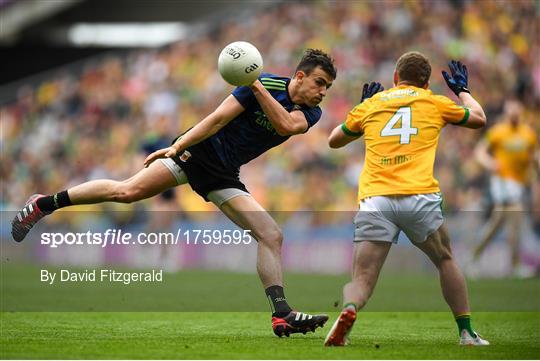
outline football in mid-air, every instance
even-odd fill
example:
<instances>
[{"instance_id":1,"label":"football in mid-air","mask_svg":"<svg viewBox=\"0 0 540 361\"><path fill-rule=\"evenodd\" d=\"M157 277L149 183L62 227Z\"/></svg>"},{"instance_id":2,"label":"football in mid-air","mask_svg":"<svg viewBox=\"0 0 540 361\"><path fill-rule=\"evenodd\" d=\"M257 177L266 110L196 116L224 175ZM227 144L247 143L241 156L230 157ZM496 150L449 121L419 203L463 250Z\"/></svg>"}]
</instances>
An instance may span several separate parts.
<instances>
[{"instance_id":1,"label":"football in mid-air","mask_svg":"<svg viewBox=\"0 0 540 361\"><path fill-rule=\"evenodd\" d=\"M263 66L263 60L261 55L257 48L249 42L238 41L228 44L221 52L218 59L218 70L225 81L232 85L236 86L249 85L255 81L261 73Z\"/></svg>"}]
</instances>

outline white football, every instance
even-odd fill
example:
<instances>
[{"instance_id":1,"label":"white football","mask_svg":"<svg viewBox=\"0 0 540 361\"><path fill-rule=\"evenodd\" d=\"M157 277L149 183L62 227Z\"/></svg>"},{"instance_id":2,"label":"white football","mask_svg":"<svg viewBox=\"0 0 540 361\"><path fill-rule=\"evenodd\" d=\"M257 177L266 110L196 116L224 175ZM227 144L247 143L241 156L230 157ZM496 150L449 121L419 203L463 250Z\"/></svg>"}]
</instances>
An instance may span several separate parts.
<instances>
[{"instance_id":1,"label":"white football","mask_svg":"<svg viewBox=\"0 0 540 361\"><path fill-rule=\"evenodd\" d=\"M238 41L228 44L221 52L218 59L218 70L225 81L232 85L237 86L248 85L257 79L261 72L263 67L263 60L261 55L257 48L249 42Z\"/></svg>"}]
</instances>

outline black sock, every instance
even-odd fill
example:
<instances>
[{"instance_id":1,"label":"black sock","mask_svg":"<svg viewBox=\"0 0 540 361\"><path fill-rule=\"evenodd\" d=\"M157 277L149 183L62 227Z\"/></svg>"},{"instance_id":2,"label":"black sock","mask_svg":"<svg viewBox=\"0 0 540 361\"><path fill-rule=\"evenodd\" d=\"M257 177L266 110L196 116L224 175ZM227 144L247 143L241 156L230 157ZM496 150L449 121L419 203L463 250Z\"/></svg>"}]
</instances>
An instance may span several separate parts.
<instances>
[{"instance_id":1,"label":"black sock","mask_svg":"<svg viewBox=\"0 0 540 361\"><path fill-rule=\"evenodd\" d=\"M284 293L283 287L275 285L267 288L265 292L270 302L270 305L273 313L272 314L273 317L284 317L288 315L292 310L289 306L285 298Z\"/></svg>"},{"instance_id":2,"label":"black sock","mask_svg":"<svg viewBox=\"0 0 540 361\"><path fill-rule=\"evenodd\" d=\"M72 205L72 203L69 197L67 190L55 194L43 197L37 200L37 205L42 212L52 212L60 208Z\"/></svg>"}]
</instances>

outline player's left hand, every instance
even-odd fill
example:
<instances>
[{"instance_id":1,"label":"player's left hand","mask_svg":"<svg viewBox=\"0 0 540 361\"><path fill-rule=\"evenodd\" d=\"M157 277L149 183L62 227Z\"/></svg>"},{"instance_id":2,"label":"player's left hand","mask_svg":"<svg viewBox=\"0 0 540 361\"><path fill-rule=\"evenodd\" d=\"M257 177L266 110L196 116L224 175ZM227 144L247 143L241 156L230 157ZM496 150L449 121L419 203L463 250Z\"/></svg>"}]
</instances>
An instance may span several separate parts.
<instances>
[{"instance_id":1,"label":"player's left hand","mask_svg":"<svg viewBox=\"0 0 540 361\"><path fill-rule=\"evenodd\" d=\"M360 103L369 98L370 98L377 93L382 91L385 89L384 88L380 83L376 82L372 82L370 83L365 83L363 87L362 96Z\"/></svg>"},{"instance_id":2,"label":"player's left hand","mask_svg":"<svg viewBox=\"0 0 540 361\"><path fill-rule=\"evenodd\" d=\"M177 149L173 146L170 147L161 149L154 152L147 156L144 162L144 167L148 167L151 163L158 159L163 158L169 158L174 157L177 153Z\"/></svg>"}]
</instances>

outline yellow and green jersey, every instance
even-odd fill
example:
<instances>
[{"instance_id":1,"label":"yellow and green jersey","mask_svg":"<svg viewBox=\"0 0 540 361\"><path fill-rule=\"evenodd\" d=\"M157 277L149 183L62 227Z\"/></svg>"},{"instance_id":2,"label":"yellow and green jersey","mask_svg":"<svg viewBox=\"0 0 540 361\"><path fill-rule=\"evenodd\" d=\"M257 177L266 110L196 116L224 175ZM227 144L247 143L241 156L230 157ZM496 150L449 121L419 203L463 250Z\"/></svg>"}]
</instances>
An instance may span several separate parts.
<instances>
[{"instance_id":1,"label":"yellow and green jersey","mask_svg":"<svg viewBox=\"0 0 540 361\"><path fill-rule=\"evenodd\" d=\"M526 124L518 124L514 127L508 122L504 122L493 126L487 133L486 137L488 145L492 149L493 155L498 164L497 175L503 178L513 180L523 184L527 183L532 165L533 152L536 142L536 135L534 130Z\"/></svg>"},{"instance_id":2,"label":"yellow and green jersey","mask_svg":"<svg viewBox=\"0 0 540 361\"><path fill-rule=\"evenodd\" d=\"M437 95L426 89L402 85L379 93L361 103L351 110L342 126L342 130L349 135L365 135L366 155L363 169L360 175L358 197L360 201L367 197L382 195L399 195L432 193L440 191L438 182L434 177L433 172L436 150L441 129L448 123L463 124L467 122L469 115L469 109L460 106L445 96Z\"/></svg>"}]
</instances>

